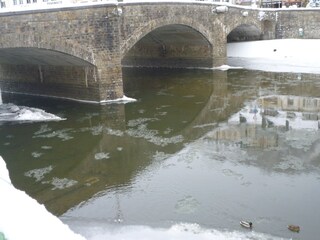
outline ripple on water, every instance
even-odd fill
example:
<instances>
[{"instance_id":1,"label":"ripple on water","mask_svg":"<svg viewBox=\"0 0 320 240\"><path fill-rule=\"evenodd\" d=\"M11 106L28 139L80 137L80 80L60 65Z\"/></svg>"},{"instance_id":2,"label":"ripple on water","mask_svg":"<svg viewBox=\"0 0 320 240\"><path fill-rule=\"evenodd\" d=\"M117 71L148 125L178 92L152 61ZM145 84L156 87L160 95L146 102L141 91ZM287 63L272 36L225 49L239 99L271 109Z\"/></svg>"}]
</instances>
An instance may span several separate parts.
<instances>
[{"instance_id":1,"label":"ripple on water","mask_svg":"<svg viewBox=\"0 0 320 240\"><path fill-rule=\"evenodd\" d=\"M175 206L175 210L177 213L186 214L190 214L195 212L199 206L200 204L197 199L196 199L192 196L186 196L182 199L178 200Z\"/></svg>"},{"instance_id":2,"label":"ripple on water","mask_svg":"<svg viewBox=\"0 0 320 240\"><path fill-rule=\"evenodd\" d=\"M275 166L274 168L284 170L293 170L300 171L305 169L303 160L300 158L295 156L289 155L288 155L283 158L283 161L276 165Z\"/></svg>"}]
</instances>

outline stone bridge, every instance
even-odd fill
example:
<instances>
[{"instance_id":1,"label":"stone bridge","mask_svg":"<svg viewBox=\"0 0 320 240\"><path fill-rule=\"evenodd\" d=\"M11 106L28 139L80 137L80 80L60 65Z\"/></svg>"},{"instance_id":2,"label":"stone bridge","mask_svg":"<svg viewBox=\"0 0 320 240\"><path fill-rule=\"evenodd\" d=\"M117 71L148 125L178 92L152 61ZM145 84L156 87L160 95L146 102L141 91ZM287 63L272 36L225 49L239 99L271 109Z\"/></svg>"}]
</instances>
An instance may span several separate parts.
<instances>
[{"instance_id":1,"label":"stone bridge","mask_svg":"<svg viewBox=\"0 0 320 240\"><path fill-rule=\"evenodd\" d=\"M197 1L198 2L180 2L108 3L86 6L68 7L56 9L34 10L20 12L0 13L0 85L3 91L7 91L42 95L97 102L123 97L122 66L176 67L212 67L226 63L226 43L232 41L257 40L267 39L304 37L309 38L319 38L320 32L318 24L320 17L317 10L271 10L244 8ZM303 28L303 36L299 35L299 28Z\"/></svg>"}]
</instances>

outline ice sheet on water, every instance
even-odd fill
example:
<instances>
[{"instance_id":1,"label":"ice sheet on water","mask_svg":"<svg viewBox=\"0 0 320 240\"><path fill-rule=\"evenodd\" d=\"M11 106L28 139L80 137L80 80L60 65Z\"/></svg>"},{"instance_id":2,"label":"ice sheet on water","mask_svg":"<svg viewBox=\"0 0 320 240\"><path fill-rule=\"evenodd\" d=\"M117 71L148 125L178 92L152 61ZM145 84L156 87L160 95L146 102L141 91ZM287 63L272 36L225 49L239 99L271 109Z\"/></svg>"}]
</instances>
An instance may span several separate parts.
<instances>
[{"instance_id":1,"label":"ice sheet on water","mask_svg":"<svg viewBox=\"0 0 320 240\"><path fill-rule=\"evenodd\" d=\"M104 103L108 104L113 103L120 104L124 104L132 102L136 102L137 100L133 98L128 97L124 95L122 98L120 98L112 100L104 100L99 103Z\"/></svg>"},{"instance_id":2,"label":"ice sheet on water","mask_svg":"<svg viewBox=\"0 0 320 240\"><path fill-rule=\"evenodd\" d=\"M228 64L235 66L240 66L247 69L253 69L274 72L286 72L309 73L320 73L319 66L316 56L318 56L320 51L318 39L276 39L278 40L255 41L245 42L229 43L227 46L228 60ZM258 18L263 18L264 14L260 13ZM305 46L302 48L297 46Z\"/></svg>"},{"instance_id":3,"label":"ice sheet on water","mask_svg":"<svg viewBox=\"0 0 320 240\"><path fill-rule=\"evenodd\" d=\"M231 66L227 65L222 65L218 67L214 67L213 69L224 71L231 69L242 69L242 67Z\"/></svg>"},{"instance_id":4,"label":"ice sheet on water","mask_svg":"<svg viewBox=\"0 0 320 240\"><path fill-rule=\"evenodd\" d=\"M53 114L48 113L41 109L28 107L24 106L18 106L11 103L7 103L9 104L1 104L0 107L0 122L31 122L52 121L57 121L66 120Z\"/></svg>"}]
</instances>

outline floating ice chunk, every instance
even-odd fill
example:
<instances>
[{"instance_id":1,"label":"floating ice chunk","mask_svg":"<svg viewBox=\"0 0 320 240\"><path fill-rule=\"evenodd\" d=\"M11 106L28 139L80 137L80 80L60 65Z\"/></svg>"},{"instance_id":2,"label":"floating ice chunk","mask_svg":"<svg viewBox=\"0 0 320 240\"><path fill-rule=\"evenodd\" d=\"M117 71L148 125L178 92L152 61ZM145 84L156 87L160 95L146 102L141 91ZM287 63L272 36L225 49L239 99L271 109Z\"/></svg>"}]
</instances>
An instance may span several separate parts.
<instances>
[{"instance_id":1,"label":"floating ice chunk","mask_svg":"<svg viewBox=\"0 0 320 240\"><path fill-rule=\"evenodd\" d=\"M54 177L51 181L46 181L41 183L48 183L53 185L54 187L53 186L52 190L60 189L60 190L71 187L77 184L78 182L78 181L70 179L64 178L61 179L59 178Z\"/></svg>"},{"instance_id":2,"label":"floating ice chunk","mask_svg":"<svg viewBox=\"0 0 320 240\"><path fill-rule=\"evenodd\" d=\"M37 152L33 152L31 153L32 157L37 158L38 158L42 155L44 154L42 153Z\"/></svg>"},{"instance_id":3,"label":"floating ice chunk","mask_svg":"<svg viewBox=\"0 0 320 240\"><path fill-rule=\"evenodd\" d=\"M124 135L123 131L119 130L115 130L110 128L106 128L106 130L107 134L121 137L122 136Z\"/></svg>"},{"instance_id":4,"label":"floating ice chunk","mask_svg":"<svg viewBox=\"0 0 320 240\"><path fill-rule=\"evenodd\" d=\"M242 67L238 67L226 65L222 65L218 67L214 67L213 69L222 70L220 71L225 71L231 69L242 69Z\"/></svg>"},{"instance_id":5,"label":"floating ice chunk","mask_svg":"<svg viewBox=\"0 0 320 240\"><path fill-rule=\"evenodd\" d=\"M136 99L127 97L125 95L121 98L120 98L112 100L104 100L99 103L116 103L120 104L132 102L138 101Z\"/></svg>"},{"instance_id":6,"label":"floating ice chunk","mask_svg":"<svg viewBox=\"0 0 320 240\"><path fill-rule=\"evenodd\" d=\"M50 173L53 169L53 168L50 164L50 166L44 168L34 169L29 171L23 174L28 177L32 177L36 179L37 182L41 181L45 176L46 174Z\"/></svg>"},{"instance_id":7,"label":"floating ice chunk","mask_svg":"<svg viewBox=\"0 0 320 240\"><path fill-rule=\"evenodd\" d=\"M101 153L97 153L95 154L95 158L96 160L109 159L110 158L109 153L99 152Z\"/></svg>"}]
</instances>

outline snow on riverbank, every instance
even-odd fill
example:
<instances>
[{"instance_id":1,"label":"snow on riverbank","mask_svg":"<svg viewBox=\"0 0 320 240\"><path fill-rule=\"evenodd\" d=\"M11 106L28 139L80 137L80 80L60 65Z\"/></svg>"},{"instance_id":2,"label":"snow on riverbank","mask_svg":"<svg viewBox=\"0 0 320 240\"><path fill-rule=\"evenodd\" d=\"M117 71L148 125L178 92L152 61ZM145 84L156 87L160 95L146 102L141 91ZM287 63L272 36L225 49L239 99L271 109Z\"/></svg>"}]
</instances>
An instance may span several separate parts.
<instances>
[{"instance_id":1,"label":"snow on riverbank","mask_svg":"<svg viewBox=\"0 0 320 240\"><path fill-rule=\"evenodd\" d=\"M5 162L0 155L0 194L1 198L0 211L1 215L0 222L0 232L4 233L7 240L20 240L24 239L41 240L55 240L59 239L78 240L86 240L82 236L71 231L68 226L63 223L56 217L47 211L43 205L41 205L35 200L30 197L24 192L17 189L11 184L8 171Z\"/></svg>"},{"instance_id":2,"label":"snow on riverbank","mask_svg":"<svg viewBox=\"0 0 320 240\"><path fill-rule=\"evenodd\" d=\"M227 48L228 64L231 66L241 67L251 69L275 72L286 72L309 73L320 73L320 64L318 60L318 57L320 53L320 39L279 39L275 40L256 41L248 42L228 43Z\"/></svg>"}]
</instances>

